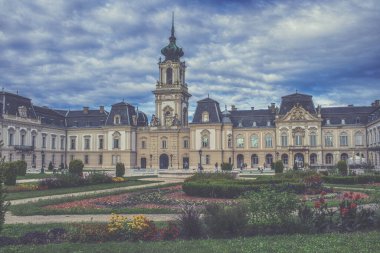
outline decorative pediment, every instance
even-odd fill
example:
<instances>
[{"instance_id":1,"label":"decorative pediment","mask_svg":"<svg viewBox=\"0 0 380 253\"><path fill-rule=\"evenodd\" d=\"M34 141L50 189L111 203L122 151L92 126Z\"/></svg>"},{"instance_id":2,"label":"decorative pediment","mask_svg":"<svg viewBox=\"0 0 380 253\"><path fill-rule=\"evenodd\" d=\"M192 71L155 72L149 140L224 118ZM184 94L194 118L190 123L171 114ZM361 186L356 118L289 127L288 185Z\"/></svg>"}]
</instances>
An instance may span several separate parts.
<instances>
[{"instance_id":1,"label":"decorative pediment","mask_svg":"<svg viewBox=\"0 0 380 253\"><path fill-rule=\"evenodd\" d=\"M320 120L309 113L309 112L304 109L301 105L297 103L282 119L279 120L284 121L318 121Z\"/></svg>"}]
</instances>

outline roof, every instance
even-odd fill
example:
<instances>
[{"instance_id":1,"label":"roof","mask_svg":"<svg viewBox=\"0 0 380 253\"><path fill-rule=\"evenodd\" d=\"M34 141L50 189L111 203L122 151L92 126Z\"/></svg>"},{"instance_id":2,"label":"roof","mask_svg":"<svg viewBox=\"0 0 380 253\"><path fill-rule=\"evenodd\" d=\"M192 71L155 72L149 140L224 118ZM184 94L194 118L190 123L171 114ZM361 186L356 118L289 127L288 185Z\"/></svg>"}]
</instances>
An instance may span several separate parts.
<instances>
[{"instance_id":1,"label":"roof","mask_svg":"<svg viewBox=\"0 0 380 253\"><path fill-rule=\"evenodd\" d=\"M57 126L61 127L65 127L65 116L59 113L54 110L47 107L33 106L36 114L41 120L42 125L43 124Z\"/></svg>"},{"instance_id":2,"label":"roof","mask_svg":"<svg viewBox=\"0 0 380 253\"><path fill-rule=\"evenodd\" d=\"M197 102L197 106L194 114L192 123L221 123L222 121L222 116L220 108L218 102L210 98L207 98L200 100ZM202 113L207 112L209 116L209 121L207 122L202 122Z\"/></svg>"},{"instance_id":3,"label":"roof","mask_svg":"<svg viewBox=\"0 0 380 253\"><path fill-rule=\"evenodd\" d=\"M327 125L327 119L329 120L331 125L342 124L343 118L346 124L368 124L370 114L376 109L371 106L347 106L345 107L331 107L321 108L321 115L323 119L323 125Z\"/></svg>"},{"instance_id":4,"label":"roof","mask_svg":"<svg viewBox=\"0 0 380 253\"><path fill-rule=\"evenodd\" d=\"M68 111L66 115L66 123L67 127L97 127L104 126L108 115L108 111L102 111L98 109L97 110L93 110L87 109L89 110L78 110Z\"/></svg>"},{"instance_id":5,"label":"roof","mask_svg":"<svg viewBox=\"0 0 380 253\"><path fill-rule=\"evenodd\" d=\"M4 105L4 113L11 115L18 116L20 116L19 108L22 107L26 108L27 117L29 118L36 119L37 117L34 111L33 106L31 102L31 99L21 96L20 95L6 92L1 92L0 95L0 102L1 106L0 113L1 115L3 113L2 108L3 110L3 102L5 102Z\"/></svg>"},{"instance_id":6,"label":"roof","mask_svg":"<svg viewBox=\"0 0 380 253\"><path fill-rule=\"evenodd\" d=\"M264 109L260 110L234 110L230 111L231 116L230 117L234 127L268 127L268 122L270 122L270 126L272 127L274 126L275 114L271 109Z\"/></svg>"},{"instance_id":7,"label":"roof","mask_svg":"<svg viewBox=\"0 0 380 253\"><path fill-rule=\"evenodd\" d=\"M282 99L279 112L280 115L284 115L290 111L293 107L297 105L301 105L305 110L312 114L316 114L316 110L311 95L308 95L299 93L295 93L285 96L283 96Z\"/></svg>"}]
</instances>

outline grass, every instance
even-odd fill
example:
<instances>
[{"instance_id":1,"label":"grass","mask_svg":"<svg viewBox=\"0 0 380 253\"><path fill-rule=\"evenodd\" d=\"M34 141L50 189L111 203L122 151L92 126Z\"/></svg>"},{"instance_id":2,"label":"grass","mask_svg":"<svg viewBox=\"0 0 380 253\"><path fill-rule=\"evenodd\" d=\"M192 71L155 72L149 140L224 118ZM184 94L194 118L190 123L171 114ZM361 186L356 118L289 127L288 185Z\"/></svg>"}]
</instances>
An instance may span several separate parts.
<instances>
[{"instance_id":1,"label":"grass","mask_svg":"<svg viewBox=\"0 0 380 253\"><path fill-rule=\"evenodd\" d=\"M30 173L32 174L27 174L24 176L17 176L17 180L32 179L41 179L48 178L53 176L53 174L49 174L43 173L45 174L37 173Z\"/></svg>"},{"instance_id":2,"label":"grass","mask_svg":"<svg viewBox=\"0 0 380 253\"><path fill-rule=\"evenodd\" d=\"M109 214L112 212L122 214L135 214L139 213L144 214L149 214L156 213L160 214L167 213L176 213L172 210L160 208L153 209L139 208L114 208L116 209L108 208L97 209L93 208L81 208L59 209L48 209L42 208L45 206L86 199L107 196L112 196L129 192L134 192L142 190L140 189L134 189L124 190L126 189L113 192L100 193L94 194L87 194L83 196L69 197L55 199L39 200L35 202L31 202L23 204L12 205L7 209L12 212L12 214L21 216L38 215L48 215L71 214ZM164 187L172 186L177 184L170 183L172 184L166 184L158 186L145 187L144 189L154 189Z\"/></svg>"},{"instance_id":3,"label":"grass","mask_svg":"<svg viewBox=\"0 0 380 253\"><path fill-rule=\"evenodd\" d=\"M380 246L380 231L371 231L373 232L343 233L337 233L313 235L290 235L268 236L261 236L246 238L242 238L219 240L215 239L201 240L193 240L185 241L181 240L168 242L169 241L153 242L116 242L94 243L68 243L41 245L25 245L9 246L0 248L0 251L9 253L16 252L38 252L42 253L47 252L81 252L85 253L108 252L126 252L131 253L135 252L158 253L184 252L195 253L211 253L215 252L222 253L238 253L273 252L281 253L296 252L304 252L308 253L315 252L339 253L343 252L347 253L354 252L368 253L379 252Z\"/></svg>"},{"instance_id":4,"label":"grass","mask_svg":"<svg viewBox=\"0 0 380 253\"><path fill-rule=\"evenodd\" d=\"M7 193L6 200L13 200L29 198L47 196L63 194L72 193L92 191L107 189L111 189L130 186L141 185L151 183L154 181L139 181L135 179L130 179L125 182L115 183L110 183L90 185L83 186L77 187L63 188L43 190L28 191L20 192L15 192Z\"/></svg>"},{"instance_id":5,"label":"grass","mask_svg":"<svg viewBox=\"0 0 380 253\"><path fill-rule=\"evenodd\" d=\"M326 184L325 182L324 186L329 187L335 187L340 190L345 189L350 190L361 189L376 190L380 190L380 186L371 185L365 184L358 184L354 185L350 184Z\"/></svg>"}]
</instances>

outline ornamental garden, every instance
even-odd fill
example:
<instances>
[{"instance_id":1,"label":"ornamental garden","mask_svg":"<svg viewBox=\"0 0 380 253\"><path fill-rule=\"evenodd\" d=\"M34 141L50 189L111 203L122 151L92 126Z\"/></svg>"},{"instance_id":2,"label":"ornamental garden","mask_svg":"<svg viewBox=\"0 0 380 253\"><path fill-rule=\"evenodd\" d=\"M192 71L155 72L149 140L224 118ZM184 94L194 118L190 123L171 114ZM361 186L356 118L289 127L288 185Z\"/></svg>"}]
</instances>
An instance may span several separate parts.
<instances>
[{"instance_id":1,"label":"ornamental garden","mask_svg":"<svg viewBox=\"0 0 380 253\"><path fill-rule=\"evenodd\" d=\"M154 249L158 250L155 244L162 246L160 250L168 250L163 242L170 241L171 249L186 249L190 252L203 252L201 247L223 252L231 252L230 245L220 246L218 242L228 239L231 244L237 243L251 252L274 251L281 252L282 246L268 243L275 240L286 245L286 241L302 239L305 244L301 247L313 247L324 240L347 241L341 247L353 252L361 242L353 243L353 238L370 238L380 236L380 175L373 171L362 175L347 175L347 166L341 161L334 171L319 173L312 170L291 170L284 173L281 162L276 162L273 167L274 175L256 174L245 178L240 173L226 170L216 173L203 172L195 174L181 181L161 178L124 177L125 171L123 164L117 164L112 176L106 173L92 172L83 172L83 162L75 160L70 163L67 171L63 170L52 174L27 174L24 162L1 163L1 173L2 177L0 205L1 217L0 251L9 252L42 252L53 247L55 251L65 252L86 246L83 252L93 251L88 245L101 242L115 252L126 245L137 252L162 252L149 250ZM62 222L58 220L52 224L7 224L6 211L14 216L31 218L35 215L45 215L50 218L56 215L93 215L93 222ZM373 240L360 252L371 252L380 246L379 240ZM29 182L17 183L17 179L34 179ZM107 220L97 220L98 215L107 215ZM260 241L265 244L260 250L256 244ZM200 248L194 248L187 242L192 242ZM58 196L73 193L77 196ZM143 246L137 242L151 242Z\"/></svg>"}]
</instances>

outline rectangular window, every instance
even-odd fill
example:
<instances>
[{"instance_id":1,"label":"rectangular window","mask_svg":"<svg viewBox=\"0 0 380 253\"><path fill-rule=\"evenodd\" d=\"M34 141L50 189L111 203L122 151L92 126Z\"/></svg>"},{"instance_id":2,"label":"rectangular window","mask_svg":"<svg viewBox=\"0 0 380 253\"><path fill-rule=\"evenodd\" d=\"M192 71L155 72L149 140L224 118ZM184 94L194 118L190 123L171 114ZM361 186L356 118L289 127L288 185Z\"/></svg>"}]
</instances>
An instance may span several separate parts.
<instances>
[{"instance_id":1,"label":"rectangular window","mask_svg":"<svg viewBox=\"0 0 380 253\"><path fill-rule=\"evenodd\" d=\"M166 140L162 140L162 149L166 149L167 148L167 144Z\"/></svg>"},{"instance_id":2,"label":"rectangular window","mask_svg":"<svg viewBox=\"0 0 380 253\"><path fill-rule=\"evenodd\" d=\"M56 139L56 137L52 137L52 142L51 147L52 149L56 149L56 143L55 145Z\"/></svg>"},{"instance_id":3,"label":"rectangular window","mask_svg":"<svg viewBox=\"0 0 380 253\"><path fill-rule=\"evenodd\" d=\"M115 149L119 149L119 139L114 139L113 142L113 148Z\"/></svg>"},{"instance_id":4,"label":"rectangular window","mask_svg":"<svg viewBox=\"0 0 380 253\"><path fill-rule=\"evenodd\" d=\"M42 136L42 148L46 148L46 136Z\"/></svg>"},{"instance_id":5,"label":"rectangular window","mask_svg":"<svg viewBox=\"0 0 380 253\"><path fill-rule=\"evenodd\" d=\"M84 157L84 164L88 164L89 162L89 157L90 156L86 155Z\"/></svg>"},{"instance_id":6,"label":"rectangular window","mask_svg":"<svg viewBox=\"0 0 380 253\"><path fill-rule=\"evenodd\" d=\"M98 160L98 164L101 165L103 164L103 155L99 155Z\"/></svg>"},{"instance_id":7,"label":"rectangular window","mask_svg":"<svg viewBox=\"0 0 380 253\"><path fill-rule=\"evenodd\" d=\"M25 136L23 133L21 136L21 145L25 145Z\"/></svg>"},{"instance_id":8,"label":"rectangular window","mask_svg":"<svg viewBox=\"0 0 380 253\"><path fill-rule=\"evenodd\" d=\"M99 149L103 149L104 147L104 141L103 137L99 137Z\"/></svg>"},{"instance_id":9,"label":"rectangular window","mask_svg":"<svg viewBox=\"0 0 380 253\"><path fill-rule=\"evenodd\" d=\"M13 146L13 133L9 133L9 137L8 146Z\"/></svg>"},{"instance_id":10,"label":"rectangular window","mask_svg":"<svg viewBox=\"0 0 380 253\"><path fill-rule=\"evenodd\" d=\"M143 139L143 141L141 141L141 148L144 149L146 148L146 143Z\"/></svg>"},{"instance_id":11,"label":"rectangular window","mask_svg":"<svg viewBox=\"0 0 380 253\"><path fill-rule=\"evenodd\" d=\"M84 141L84 148L85 150L89 150L90 148L90 138L85 138Z\"/></svg>"},{"instance_id":12,"label":"rectangular window","mask_svg":"<svg viewBox=\"0 0 380 253\"><path fill-rule=\"evenodd\" d=\"M281 135L281 146L285 147L288 146L288 136L287 135L283 135L282 137Z\"/></svg>"},{"instance_id":13,"label":"rectangular window","mask_svg":"<svg viewBox=\"0 0 380 253\"><path fill-rule=\"evenodd\" d=\"M73 136L70 140L70 148L71 150L75 150L76 148L76 138L74 137Z\"/></svg>"},{"instance_id":14,"label":"rectangular window","mask_svg":"<svg viewBox=\"0 0 380 253\"><path fill-rule=\"evenodd\" d=\"M32 147L35 147L36 141L36 137L34 134L32 137Z\"/></svg>"},{"instance_id":15,"label":"rectangular window","mask_svg":"<svg viewBox=\"0 0 380 253\"><path fill-rule=\"evenodd\" d=\"M296 135L295 138L295 145L297 146L301 146L302 144L302 136L300 135Z\"/></svg>"},{"instance_id":16,"label":"rectangular window","mask_svg":"<svg viewBox=\"0 0 380 253\"><path fill-rule=\"evenodd\" d=\"M189 140L184 140L183 145L183 147L187 149L188 147L189 149Z\"/></svg>"},{"instance_id":17,"label":"rectangular window","mask_svg":"<svg viewBox=\"0 0 380 253\"><path fill-rule=\"evenodd\" d=\"M316 135L310 135L310 146L314 147L317 146L317 140Z\"/></svg>"},{"instance_id":18,"label":"rectangular window","mask_svg":"<svg viewBox=\"0 0 380 253\"><path fill-rule=\"evenodd\" d=\"M61 164L65 163L64 162L64 156L65 155L61 154L60 161Z\"/></svg>"},{"instance_id":19,"label":"rectangular window","mask_svg":"<svg viewBox=\"0 0 380 253\"><path fill-rule=\"evenodd\" d=\"M361 135L355 135L355 145L358 146L362 146L363 144L363 136Z\"/></svg>"},{"instance_id":20,"label":"rectangular window","mask_svg":"<svg viewBox=\"0 0 380 253\"><path fill-rule=\"evenodd\" d=\"M63 150L64 150L65 145L64 144L64 137L61 137L60 142L60 149Z\"/></svg>"},{"instance_id":21,"label":"rectangular window","mask_svg":"<svg viewBox=\"0 0 380 253\"><path fill-rule=\"evenodd\" d=\"M333 145L333 137L332 135L329 135L325 136L325 146L328 147L332 147Z\"/></svg>"},{"instance_id":22,"label":"rectangular window","mask_svg":"<svg viewBox=\"0 0 380 253\"><path fill-rule=\"evenodd\" d=\"M112 155L112 164L114 165L118 163L119 161L120 163L120 156L118 155Z\"/></svg>"},{"instance_id":23,"label":"rectangular window","mask_svg":"<svg viewBox=\"0 0 380 253\"><path fill-rule=\"evenodd\" d=\"M53 154L52 157L52 163L54 166L55 162L55 154Z\"/></svg>"},{"instance_id":24,"label":"rectangular window","mask_svg":"<svg viewBox=\"0 0 380 253\"><path fill-rule=\"evenodd\" d=\"M340 136L340 146L348 146L348 136L344 135L342 136Z\"/></svg>"},{"instance_id":25,"label":"rectangular window","mask_svg":"<svg viewBox=\"0 0 380 253\"><path fill-rule=\"evenodd\" d=\"M73 161L74 159L74 155L70 155L70 161Z\"/></svg>"},{"instance_id":26,"label":"rectangular window","mask_svg":"<svg viewBox=\"0 0 380 253\"><path fill-rule=\"evenodd\" d=\"M271 148L272 146L272 137L271 136L267 136L265 139L266 148Z\"/></svg>"},{"instance_id":27,"label":"rectangular window","mask_svg":"<svg viewBox=\"0 0 380 253\"><path fill-rule=\"evenodd\" d=\"M35 167L36 165L36 156L34 153L32 156L32 167Z\"/></svg>"},{"instance_id":28,"label":"rectangular window","mask_svg":"<svg viewBox=\"0 0 380 253\"><path fill-rule=\"evenodd\" d=\"M13 154L9 154L9 161L12 162L13 158Z\"/></svg>"}]
</instances>

